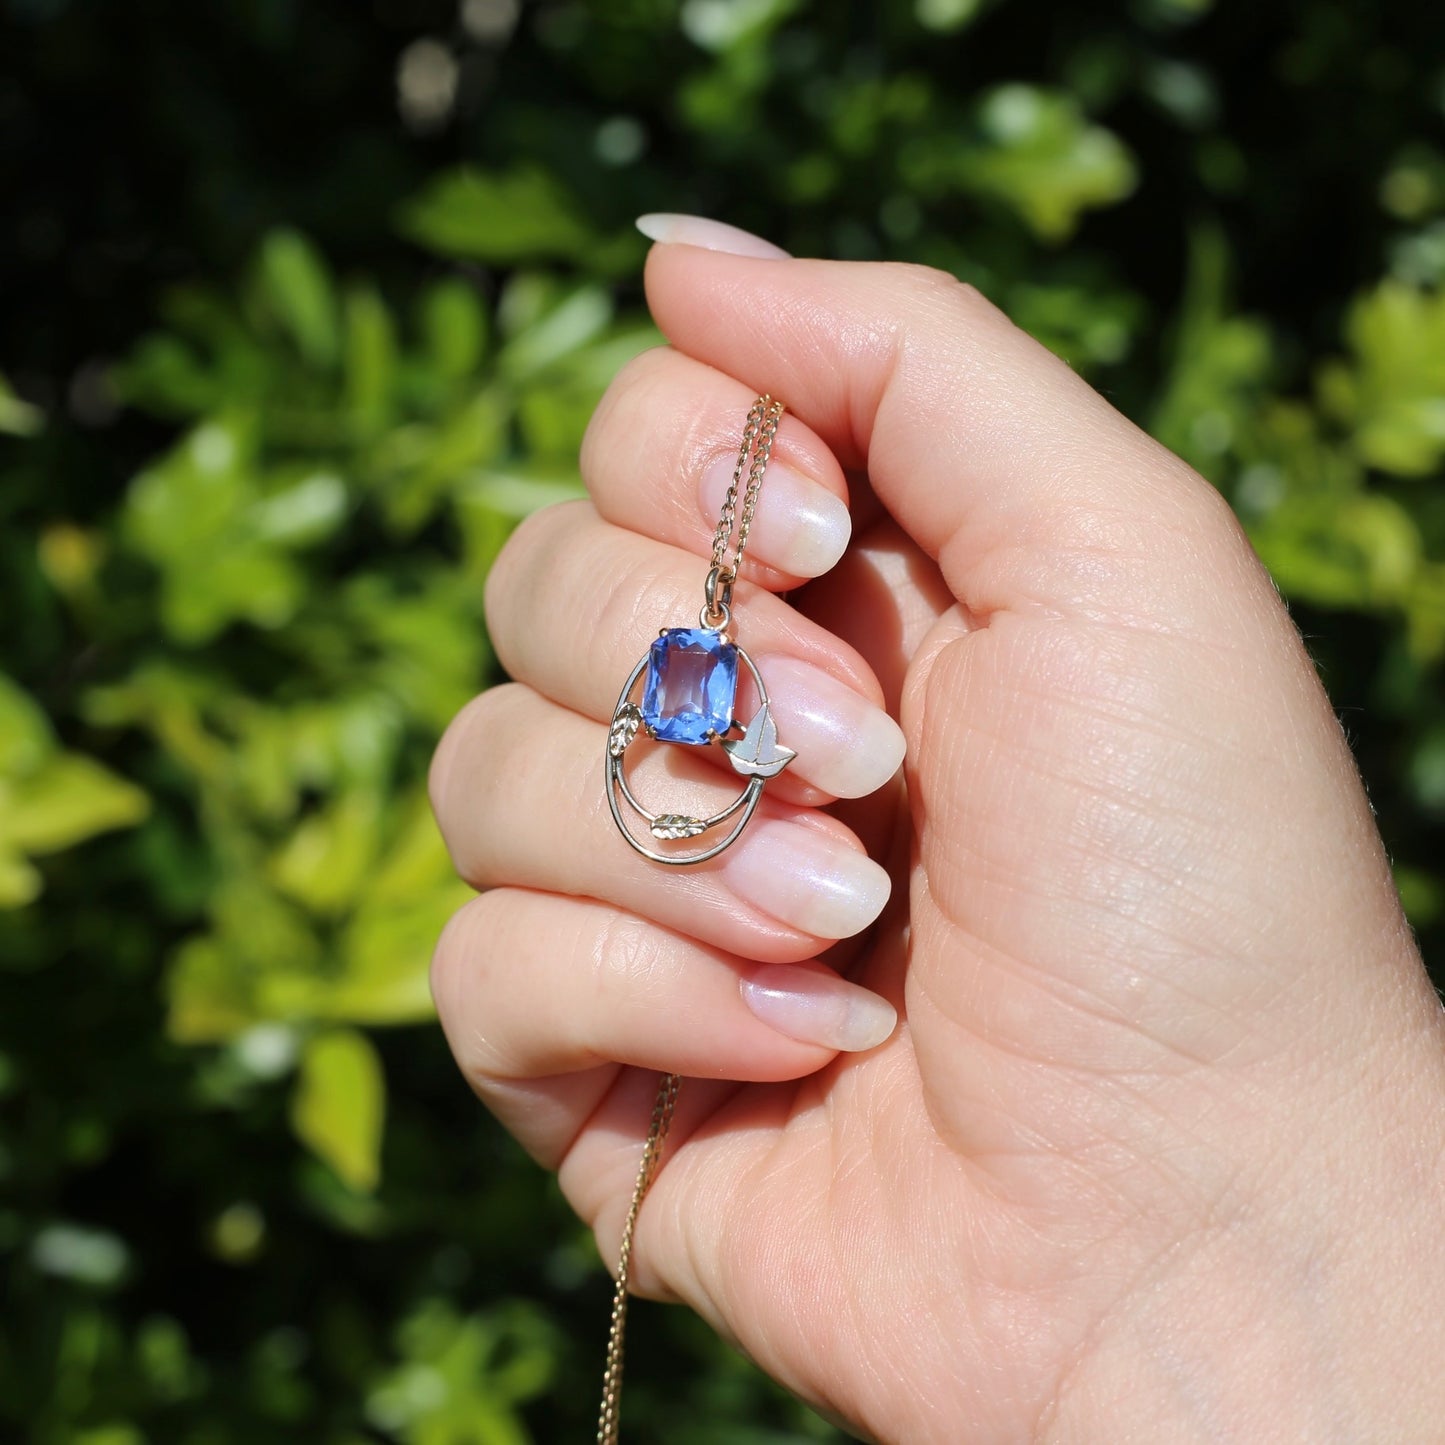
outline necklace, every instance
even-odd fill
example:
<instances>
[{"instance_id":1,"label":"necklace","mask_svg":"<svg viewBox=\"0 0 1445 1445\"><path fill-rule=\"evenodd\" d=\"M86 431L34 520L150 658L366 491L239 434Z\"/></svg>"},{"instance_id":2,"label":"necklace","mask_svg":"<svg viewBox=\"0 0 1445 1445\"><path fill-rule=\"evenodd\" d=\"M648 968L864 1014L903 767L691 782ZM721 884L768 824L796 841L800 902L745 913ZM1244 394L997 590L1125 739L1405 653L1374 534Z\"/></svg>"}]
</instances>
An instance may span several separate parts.
<instances>
[{"instance_id":1,"label":"necklace","mask_svg":"<svg viewBox=\"0 0 1445 1445\"><path fill-rule=\"evenodd\" d=\"M765 782L789 764L796 753L779 745L765 685L749 654L729 635L732 590L739 573L759 495L783 406L763 395L749 411L735 472L720 515L697 628L664 628L623 685L609 733L605 758L608 800L613 817L627 842L647 859L671 866L687 866L716 856L737 840L759 803ZM659 741L692 746L720 746L736 773L748 778L745 788L731 803L707 817L652 812L640 803L627 780L624 765L626 752L640 731ZM655 842L690 840L732 822L723 837L687 852L665 851L640 840L627 823L624 807L643 820ZM758 697L758 709L746 726L733 717L740 662L750 674ZM730 563L725 559L735 524L738 536ZM646 675L640 707L630 696Z\"/></svg>"},{"instance_id":2,"label":"necklace","mask_svg":"<svg viewBox=\"0 0 1445 1445\"><path fill-rule=\"evenodd\" d=\"M767 781L794 760L795 752L779 745L766 688L754 662L730 634L732 597L783 407L765 394L757 398L748 412L734 473L720 515L697 628L664 628L623 685L609 732L606 751L606 787L611 814L626 841L645 858L670 866L684 866L712 859L736 841L755 811ZM627 780L623 758L640 731L656 740L692 746L718 746L747 785L731 803L707 817L649 811L638 801ZM597 1436L598 1445L616 1445L619 1435L624 1343L632 1249L638 1214L658 1170L682 1080L670 1072L661 1076L620 1246ZM740 661L750 674L758 699L757 711L746 725L733 717ZM730 823L724 834L685 851L668 851L653 845L698 839ZM628 812L646 822L651 841L644 843L628 824ZM641 705L631 699L645 673Z\"/></svg>"}]
</instances>

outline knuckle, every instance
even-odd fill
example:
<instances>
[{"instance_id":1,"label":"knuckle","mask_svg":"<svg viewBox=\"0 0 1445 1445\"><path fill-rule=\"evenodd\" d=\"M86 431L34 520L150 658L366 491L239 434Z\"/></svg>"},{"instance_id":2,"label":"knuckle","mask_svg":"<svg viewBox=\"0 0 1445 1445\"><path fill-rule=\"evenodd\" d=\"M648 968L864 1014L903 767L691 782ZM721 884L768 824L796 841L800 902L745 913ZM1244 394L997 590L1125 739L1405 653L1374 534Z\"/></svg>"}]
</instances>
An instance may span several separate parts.
<instances>
[{"instance_id":1,"label":"knuckle","mask_svg":"<svg viewBox=\"0 0 1445 1445\"><path fill-rule=\"evenodd\" d=\"M1241 559L1254 557L1254 550L1243 527L1228 500L1220 490L1181 459L1156 442L1159 464L1157 478L1157 520L1161 532L1167 534L1166 542L1177 551L1182 547L1192 556L1210 558L1237 572Z\"/></svg>"},{"instance_id":2,"label":"knuckle","mask_svg":"<svg viewBox=\"0 0 1445 1445\"><path fill-rule=\"evenodd\" d=\"M594 930L587 952L594 982L600 991L616 992L628 997L655 979L658 969L658 935L655 929L634 915L611 910Z\"/></svg>"},{"instance_id":3,"label":"knuckle","mask_svg":"<svg viewBox=\"0 0 1445 1445\"><path fill-rule=\"evenodd\" d=\"M1195 525L1205 534L1223 543L1234 543L1245 547L1249 546L1243 527L1224 494L1214 485L1189 469L1188 486L1182 490Z\"/></svg>"},{"instance_id":4,"label":"knuckle","mask_svg":"<svg viewBox=\"0 0 1445 1445\"><path fill-rule=\"evenodd\" d=\"M996 309L972 283L966 282L944 269L919 263L893 263L891 268L895 271L907 296L921 309L944 309L976 315L981 312L995 313Z\"/></svg>"}]
</instances>

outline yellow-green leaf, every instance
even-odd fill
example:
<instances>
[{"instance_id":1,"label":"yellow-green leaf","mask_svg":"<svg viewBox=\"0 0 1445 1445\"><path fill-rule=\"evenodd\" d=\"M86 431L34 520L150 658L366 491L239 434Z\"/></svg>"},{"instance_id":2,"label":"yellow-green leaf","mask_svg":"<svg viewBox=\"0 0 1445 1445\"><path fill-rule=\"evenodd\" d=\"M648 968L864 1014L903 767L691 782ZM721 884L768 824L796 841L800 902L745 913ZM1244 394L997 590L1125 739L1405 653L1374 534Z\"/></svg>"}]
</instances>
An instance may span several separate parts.
<instances>
[{"instance_id":1,"label":"yellow-green leaf","mask_svg":"<svg viewBox=\"0 0 1445 1445\"><path fill-rule=\"evenodd\" d=\"M1000 86L986 95L978 107L978 137L966 143L942 132L911 145L904 159L905 180L922 196L958 189L995 198L1015 212L1043 241L1060 242L1072 235L1085 211L1115 203L1133 192L1138 170L1128 147L1112 132L1089 121L1072 95L1017 83Z\"/></svg>"},{"instance_id":2,"label":"yellow-green leaf","mask_svg":"<svg viewBox=\"0 0 1445 1445\"><path fill-rule=\"evenodd\" d=\"M53 852L75 844L99 832L132 825L145 817L149 809L147 794L90 758L77 753L58 753L27 777L0 781L0 841L31 854Z\"/></svg>"},{"instance_id":3,"label":"yellow-green leaf","mask_svg":"<svg viewBox=\"0 0 1445 1445\"><path fill-rule=\"evenodd\" d=\"M37 434L44 428L44 413L37 407L24 401L16 395L6 379L0 375L0 433L21 437L29 437Z\"/></svg>"},{"instance_id":4,"label":"yellow-green leaf","mask_svg":"<svg viewBox=\"0 0 1445 1445\"><path fill-rule=\"evenodd\" d=\"M376 291L369 287L358 287L347 295L345 306L345 387L347 407L360 434L372 437L390 421L397 364L395 330L390 313Z\"/></svg>"},{"instance_id":5,"label":"yellow-green leaf","mask_svg":"<svg viewBox=\"0 0 1445 1445\"><path fill-rule=\"evenodd\" d=\"M19 908L32 901L41 891L42 882L39 872L29 864L22 854L0 845L0 908Z\"/></svg>"},{"instance_id":6,"label":"yellow-green leaf","mask_svg":"<svg viewBox=\"0 0 1445 1445\"><path fill-rule=\"evenodd\" d=\"M31 773L39 766L54 747L53 733L45 713L30 695L4 675L0 673L0 778Z\"/></svg>"},{"instance_id":7,"label":"yellow-green leaf","mask_svg":"<svg viewBox=\"0 0 1445 1445\"><path fill-rule=\"evenodd\" d=\"M378 1181L385 1102L385 1082L379 1058L366 1036L355 1029L337 1028L315 1035L305 1048L290 1116L295 1134L351 1188L365 1192L373 1191Z\"/></svg>"},{"instance_id":8,"label":"yellow-green leaf","mask_svg":"<svg viewBox=\"0 0 1445 1445\"><path fill-rule=\"evenodd\" d=\"M307 238L292 230L277 230L266 237L260 255L260 281L272 309L291 336L304 358L318 367L329 367L336 359L339 349L338 310L330 274L319 252Z\"/></svg>"},{"instance_id":9,"label":"yellow-green leaf","mask_svg":"<svg viewBox=\"0 0 1445 1445\"><path fill-rule=\"evenodd\" d=\"M353 790L340 795L330 805L301 821L271 862L271 876L283 892L314 912L332 916L349 908L363 890L378 848L381 799L371 790Z\"/></svg>"},{"instance_id":10,"label":"yellow-green leaf","mask_svg":"<svg viewBox=\"0 0 1445 1445\"><path fill-rule=\"evenodd\" d=\"M547 257L574 258L585 253L594 236L573 201L554 178L542 170L526 167L491 173L467 167L441 173L401 211L400 229L417 243L444 254L501 265L532 263Z\"/></svg>"},{"instance_id":11,"label":"yellow-green leaf","mask_svg":"<svg viewBox=\"0 0 1445 1445\"><path fill-rule=\"evenodd\" d=\"M1353 428L1354 445L1361 459L1369 466L1404 477L1430 476L1445 456L1445 295L1390 280L1358 299L1351 308L1346 329L1353 355L1349 364L1338 363L1322 369L1319 380L1320 398L1326 407Z\"/></svg>"},{"instance_id":12,"label":"yellow-green leaf","mask_svg":"<svg viewBox=\"0 0 1445 1445\"><path fill-rule=\"evenodd\" d=\"M167 980L168 1010L166 1028L169 1037L179 1043L211 1043L232 1038L261 1020L246 973L234 966L221 943L210 935L190 938L175 953Z\"/></svg>"}]
</instances>

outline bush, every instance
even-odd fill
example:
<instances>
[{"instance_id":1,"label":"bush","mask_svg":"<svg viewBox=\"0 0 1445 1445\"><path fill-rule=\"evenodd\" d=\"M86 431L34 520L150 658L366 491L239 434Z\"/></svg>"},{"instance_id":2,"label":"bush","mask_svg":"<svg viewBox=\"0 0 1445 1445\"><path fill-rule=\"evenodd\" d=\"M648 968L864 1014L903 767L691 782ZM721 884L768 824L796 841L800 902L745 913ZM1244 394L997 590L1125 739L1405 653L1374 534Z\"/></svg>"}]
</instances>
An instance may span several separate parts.
<instances>
[{"instance_id":1,"label":"bush","mask_svg":"<svg viewBox=\"0 0 1445 1445\"><path fill-rule=\"evenodd\" d=\"M8 337L0 354L0 985L0 1244L11 1258L0 1342L0 1417L34 1445L388 1439L423 1445L585 1438L592 1417L609 1287L584 1230L467 1094L432 1023L425 973L433 937L466 891L453 879L424 803L427 756L452 712L496 675L479 609L485 571L517 517L578 489L575 456L588 413L619 364L657 339L639 305L636 212L677 208L727 216L800 252L927 261L972 280L1226 491L1293 605L1350 730L1426 952L1438 958L1445 911L1445 509L1438 482L1445 441L1445 159L1429 140L1443 99L1429 7L1320 3L1217 10L1206 0L1047 7L969 0L845 7L791 0L358 6L285 0L194 7L8 0L0 43L23 63L1 99L14 223L0 245ZM675 1311L637 1311L627 1418L632 1439L726 1443L838 1438Z\"/></svg>"}]
</instances>

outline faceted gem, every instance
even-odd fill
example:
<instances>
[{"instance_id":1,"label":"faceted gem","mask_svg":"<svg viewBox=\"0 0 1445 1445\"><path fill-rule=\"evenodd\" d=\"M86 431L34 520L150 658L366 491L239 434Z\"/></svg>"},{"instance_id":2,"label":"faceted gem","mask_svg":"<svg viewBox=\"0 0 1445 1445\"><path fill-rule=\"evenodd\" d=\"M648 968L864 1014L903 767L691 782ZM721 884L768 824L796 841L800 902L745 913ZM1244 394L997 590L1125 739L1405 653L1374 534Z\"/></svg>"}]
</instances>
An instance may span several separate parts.
<instances>
[{"instance_id":1,"label":"faceted gem","mask_svg":"<svg viewBox=\"0 0 1445 1445\"><path fill-rule=\"evenodd\" d=\"M658 740L688 744L707 744L710 734L725 735L732 723L738 672L737 648L716 631L700 629L667 629L650 647L642 706L642 721Z\"/></svg>"}]
</instances>

